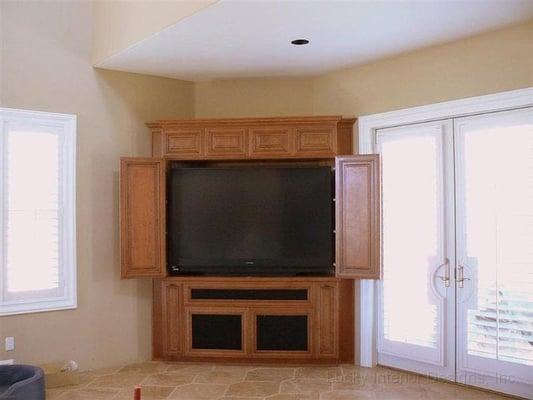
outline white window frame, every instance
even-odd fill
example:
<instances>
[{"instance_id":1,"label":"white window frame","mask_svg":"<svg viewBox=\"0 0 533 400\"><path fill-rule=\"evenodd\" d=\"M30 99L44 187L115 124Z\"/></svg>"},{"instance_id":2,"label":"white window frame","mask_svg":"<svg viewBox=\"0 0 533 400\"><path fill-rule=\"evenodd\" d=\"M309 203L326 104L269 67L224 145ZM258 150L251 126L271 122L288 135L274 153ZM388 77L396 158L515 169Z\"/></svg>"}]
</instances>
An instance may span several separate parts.
<instances>
[{"instance_id":1,"label":"white window frame","mask_svg":"<svg viewBox=\"0 0 533 400\"><path fill-rule=\"evenodd\" d=\"M5 256L4 252L5 244L4 230L5 212L4 206L6 197L4 191L5 184L3 173L0 173L0 316L77 308L76 245L76 115L24 110L7 108L0 108L0 164L3 171L3 165L5 158L4 142L8 124L12 123L19 124L51 127L60 133L62 141L62 165L61 184L64 189L62 193L63 206L62 211L63 220L60 227L62 243L60 257L60 269L64 287L64 291L61 296L31 299L5 300L3 276L5 276Z\"/></svg>"},{"instance_id":2,"label":"white window frame","mask_svg":"<svg viewBox=\"0 0 533 400\"><path fill-rule=\"evenodd\" d=\"M376 133L377 129L389 128L397 126L480 114L533 106L533 87L456 100L359 117L358 119L359 149L359 154L370 154L376 152ZM359 324L360 328L359 341L360 352L359 365L366 367L374 367L377 363L377 293L376 280L361 280L359 295Z\"/></svg>"}]
</instances>

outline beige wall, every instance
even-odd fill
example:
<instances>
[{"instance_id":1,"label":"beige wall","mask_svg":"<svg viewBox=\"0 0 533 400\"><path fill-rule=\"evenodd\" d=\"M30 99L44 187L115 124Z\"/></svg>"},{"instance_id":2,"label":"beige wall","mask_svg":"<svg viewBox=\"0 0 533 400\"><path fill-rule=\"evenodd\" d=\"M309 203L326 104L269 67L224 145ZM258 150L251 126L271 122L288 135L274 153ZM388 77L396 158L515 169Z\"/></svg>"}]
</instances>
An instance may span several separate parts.
<instances>
[{"instance_id":1,"label":"beige wall","mask_svg":"<svg viewBox=\"0 0 533 400\"><path fill-rule=\"evenodd\" d=\"M105 59L134 44L145 39L171 25L217 2L217 0L98 0L94 2L93 63L97 64Z\"/></svg>"},{"instance_id":2,"label":"beige wall","mask_svg":"<svg viewBox=\"0 0 533 400\"><path fill-rule=\"evenodd\" d=\"M533 86L533 22L511 28L476 36L465 40L429 48L311 79L261 79L223 80L197 84L195 105L197 117L262 116L296 114L301 114L359 116L409 107Z\"/></svg>"},{"instance_id":3,"label":"beige wall","mask_svg":"<svg viewBox=\"0 0 533 400\"><path fill-rule=\"evenodd\" d=\"M204 117L236 117L304 115L313 114L313 79L241 79L239 80L219 80L197 83L195 87L195 116L199 118Z\"/></svg>"},{"instance_id":4,"label":"beige wall","mask_svg":"<svg viewBox=\"0 0 533 400\"><path fill-rule=\"evenodd\" d=\"M88 2L41 2L1 1L2 51L0 55L0 105L8 107L78 114L77 143L77 224L78 288L79 306L77 310L40 313L0 318L0 359L13 357L22 362L41 362L69 359L78 360L83 369L117 365L123 362L149 359L151 355L150 315L151 311L151 289L149 280L119 280L118 214L118 173L119 157L126 155L150 155L150 136L144 122L159 118L193 116L193 85L182 81L96 70L91 65L92 5ZM4 336L15 336L16 352L3 352Z\"/></svg>"},{"instance_id":5,"label":"beige wall","mask_svg":"<svg viewBox=\"0 0 533 400\"><path fill-rule=\"evenodd\" d=\"M533 23L481 35L457 42L433 47L355 68L326 75L315 80L314 112L320 114L364 115L461 98L476 96L533 86Z\"/></svg>"}]
</instances>

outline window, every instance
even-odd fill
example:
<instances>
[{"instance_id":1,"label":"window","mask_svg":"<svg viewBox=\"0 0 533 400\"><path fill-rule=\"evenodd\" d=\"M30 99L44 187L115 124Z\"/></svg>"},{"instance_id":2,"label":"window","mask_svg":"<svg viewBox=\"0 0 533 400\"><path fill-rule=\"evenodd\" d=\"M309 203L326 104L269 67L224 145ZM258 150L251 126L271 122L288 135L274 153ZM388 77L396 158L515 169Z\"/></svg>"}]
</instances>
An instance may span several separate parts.
<instances>
[{"instance_id":1,"label":"window","mask_svg":"<svg viewBox=\"0 0 533 400\"><path fill-rule=\"evenodd\" d=\"M76 308L75 174L75 137L76 117L71 115L0 108L1 127L0 132L0 298L0 315Z\"/></svg>"}]
</instances>

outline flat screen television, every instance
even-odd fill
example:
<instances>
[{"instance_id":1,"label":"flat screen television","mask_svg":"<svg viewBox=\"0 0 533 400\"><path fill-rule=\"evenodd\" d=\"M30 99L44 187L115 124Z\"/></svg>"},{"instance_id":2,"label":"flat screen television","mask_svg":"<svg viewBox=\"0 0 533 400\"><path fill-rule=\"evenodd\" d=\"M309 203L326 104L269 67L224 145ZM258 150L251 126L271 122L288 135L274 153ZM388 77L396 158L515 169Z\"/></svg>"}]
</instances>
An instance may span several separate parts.
<instances>
[{"instance_id":1,"label":"flat screen television","mask_svg":"<svg viewBox=\"0 0 533 400\"><path fill-rule=\"evenodd\" d=\"M173 275L186 274L237 275L266 275L330 274L333 270L333 225L332 172L330 167L308 166L287 167L277 166L223 167L174 167L170 169L168 191L167 228L168 270Z\"/></svg>"}]
</instances>

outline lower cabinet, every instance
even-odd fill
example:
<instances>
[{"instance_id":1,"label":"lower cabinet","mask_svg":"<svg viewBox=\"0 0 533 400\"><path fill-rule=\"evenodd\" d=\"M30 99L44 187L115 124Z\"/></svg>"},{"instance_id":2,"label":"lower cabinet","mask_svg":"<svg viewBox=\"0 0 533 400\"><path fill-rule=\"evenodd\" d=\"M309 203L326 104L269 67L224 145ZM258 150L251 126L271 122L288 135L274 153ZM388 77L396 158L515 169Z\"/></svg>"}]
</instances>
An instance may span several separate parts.
<instances>
[{"instance_id":1,"label":"lower cabinet","mask_svg":"<svg viewBox=\"0 0 533 400\"><path fill-rule=\"evenodd\" d=\"M334 278L274 278L266 280L262 278L167 278L154 281L154 358L162 360L251 360L276 362L282 360L304 362L353 362L353 281Z\"/></svg>"}]
</instances>

